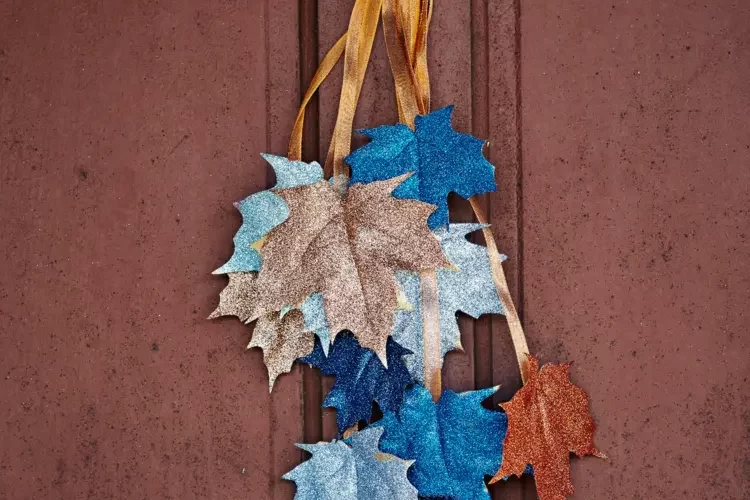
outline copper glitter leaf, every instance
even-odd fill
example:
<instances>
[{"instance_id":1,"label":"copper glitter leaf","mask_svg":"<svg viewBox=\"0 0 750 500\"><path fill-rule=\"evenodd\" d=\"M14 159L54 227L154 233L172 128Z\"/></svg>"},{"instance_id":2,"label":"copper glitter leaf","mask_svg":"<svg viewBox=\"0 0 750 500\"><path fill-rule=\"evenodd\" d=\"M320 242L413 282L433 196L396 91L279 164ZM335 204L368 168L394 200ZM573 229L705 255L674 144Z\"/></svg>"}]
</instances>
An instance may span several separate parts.
<instances>
[{"instance_id":1,"label":"copper glitter leaf","mask_svg":"<svg viewBox=\"0 0 750 500\"><path fill-rule=\"evenodd\" d=\"M325 314L334 340L336 332L351 330L364 348L372 349L386 365L386 341L391 331L398 300L398 290L394 272L398 270L418 271L450 266L443 253L438 240L428 229L426 222L434 207L422 202L411 200L399 200L391 196L391 191L409 176L402 176L390 180L363 184L354 184L341 195L329 182L323 181L310 185L276 191L288 205L290 214L287 220L269 233L262 249L263 264L248 302L253 310L248 319L255 319L263 315L300 302L312 293L319 292L323 294Z\"/></svg>"},{"instance_id":2,"label":"copper glitter leaf","mask_svg":"<svg viewBox=\"0 0 750 500\"><path fill-rule=\"evenodd\" d=\"M561 365L548 364L539 369L538 359L529 356L530 377L525 386L519 390L510 402L501 405L508 417L508 430L504 443L504 458L500 469L491 481L495 482L514 474L520 477L529 463L533 466L539 500L563 500L574 491L570 476L570 452L578 456L593 455L605 458L593 445L595 425L589 413L587 394L580 388L572 384L569 379L569 364Z\"/></svg>"}]
</instances>

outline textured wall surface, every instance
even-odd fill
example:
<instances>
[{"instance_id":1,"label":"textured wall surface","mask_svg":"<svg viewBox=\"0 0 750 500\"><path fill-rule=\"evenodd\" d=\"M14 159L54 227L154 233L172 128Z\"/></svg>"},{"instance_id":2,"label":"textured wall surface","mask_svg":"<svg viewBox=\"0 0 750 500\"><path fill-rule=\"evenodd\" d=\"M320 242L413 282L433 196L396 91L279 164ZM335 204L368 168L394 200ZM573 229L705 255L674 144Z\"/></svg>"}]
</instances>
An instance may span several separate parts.
<instances>
[{"instance_id":1,"label":"textured wall surface","mask_svg":"<svg viewBox=\"0 0 750 500\"><path fill-rule=\"evenodd\" d=\"M225 280L208 274L232 254L231 238L241 219L230 203L273 183L259 153L283 153L301 92L323 54L345 29L352 0L127 1L0 0L0 384L0 499L292 499L295 487L279 478L303 458L292 443L332 438L336 416L318 406L331 383L305 367L281 378L270 395L260 351L245 351L250 329L233 320L206 322ZM599 430L596 442L611 460L574 460L573 476L580 499L741 499L750 497L749 304L750 300L750 8L746 2L726 0L712 2L473 0L436 3L430 54L434 107L455 103L455 127L490 140L488 155L497 168L499 192L485 199L502 251L510 257L505 269L528 330L530 347L546 361L574 361L572 379L589 391ZM463 321L465 353L448 355L444 385L461 390L501 383L500 399L509 397L521 384L502 317L475 322ZM392 84L382 39L377 40L356 126L375 125L396 120ZM305 140L305 159L323 158L332 131L341 72L338 67L310 111ZM532 500L534 482L511 480L495 497ZM455 214L469 220L469 206L456 200Z\"/></svg>"}]
</instances>

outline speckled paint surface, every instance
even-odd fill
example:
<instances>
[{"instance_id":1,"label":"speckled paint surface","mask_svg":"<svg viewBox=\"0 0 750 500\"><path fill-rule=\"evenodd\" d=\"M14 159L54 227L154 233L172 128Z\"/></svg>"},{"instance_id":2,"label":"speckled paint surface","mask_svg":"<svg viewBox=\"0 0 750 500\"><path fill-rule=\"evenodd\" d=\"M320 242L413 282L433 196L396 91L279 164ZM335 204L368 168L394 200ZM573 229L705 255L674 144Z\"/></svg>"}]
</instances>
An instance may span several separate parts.
<instances>
[{"instance_id":1,"label":"speckled paint surface","mask_svg":"<svg viewBox=\"0 0 750 500\"><path fill-rule=\"evenodd\" d=\"M232 237L242 221L231 203L275 184L261 152L284 153L299 98L300 78L310 79L315 61L345 29L351 0L127 2L0 0L0 267L0 499L225 499L291 500L295 486L279 478L304 458L294 444L336 436L335 414L321 409L321 381L306 368L281 377L269 396L260 350L244 351L249 328L233 320L206 322L226 279L209 275L232 255ZM519 299L533 349L544 362L574 362L570 378L590 393L592 412L599 425L596 444L611 460L573 460L573 479L579 499L742 499L750 496L748 346L750 287L750 141L749 6L733 0L617 3L476 0L438 3L433 21L430 58L434 108L455 103L454 128L490 140L486 153L496 168L498 192L485 198L515 297ZM446 356L444 386L457 392L501 384L498 399L507 399L520 383L503 318L481 318L474 328L462 318L464 352ZM378 39L355 126L394 123L396 114L385 49ZM305 161L324 156L333 125L338 84L324 85L318 115L307 121ZM534 499L531 478L491 487L497 499ZM470 211L460 200L452 206L458 219L468 220Z\"/></svg>"}]
</instances>

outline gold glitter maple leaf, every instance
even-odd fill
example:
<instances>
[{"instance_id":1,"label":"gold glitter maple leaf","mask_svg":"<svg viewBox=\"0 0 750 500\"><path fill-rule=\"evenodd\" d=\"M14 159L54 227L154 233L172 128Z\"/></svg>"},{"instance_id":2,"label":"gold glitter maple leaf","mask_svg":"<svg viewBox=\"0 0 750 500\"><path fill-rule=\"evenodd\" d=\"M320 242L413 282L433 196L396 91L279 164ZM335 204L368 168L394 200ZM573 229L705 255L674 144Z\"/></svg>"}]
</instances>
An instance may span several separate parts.
<instances>
[{"instance_id":1,"label":"gold glitter maple leaf","mask_svg":"<svg viewBox=\"0 0 750 500\"><path fill-rule=\"evenodd\" d=\"M449 266L437 238L428 230L426 220L435 207L419 201L395 199L390 193L409 175L384 181L353 185L342 194L328 181L277 191L289 208L289 219L269 232L261 252L263 264L255 280L247 280L243 295L243 315L248 321L301 302L314 291L323 294L326 317L334 340L336 333L345 330L353 332L362 347L371 348L386 364L386 342L393 325L394 312L398 306L398 286L393 272L397 270L419 271Z\"/></svg>"},{"instance_id":2,"label":"gold glitter maple leaf","mask_svg":"<svg viewBox=\"0 0 750 500\"><path fill-rule=\"evenodd\" d=\"M507 414L508 428L504 443L503 461L500 469L489 483L493 483L513 474L521 476L529 463L533 466L539 500L565 500L566 496L574 494L570 475L569 453L573 452L580 457L590 455L606 458L593 444L595 425L588 409L588 398L584 390L572 384L569 379L569 364L559 365L547 364L540 369L537 358L529 356L529 378L523 388L519 390L510 402L501 405Z\"/></svg>"},{"instance_id":3,"label":"gold glitter maple leaf","mask_svg":"<svg viewBox=\"0 0 750 500\"><path fill-rule=\"evenodd\" d=\"M254 329L248 348L259 347L263 350L264 360L269 374L269 389L270 391L279 375L290 372L294 361L310 354L314 347L314 333L306 327L302 311L297 308L293 308L282 314L278 312L268 312L259 317ZM257 274L249 271L239 273L229 273L229 283L220 294L220 304L208 319L224 316L237 316L243 321L247 320L252 311L249 307L248 299L252 294Z\"/></svg>"}]
</instances>

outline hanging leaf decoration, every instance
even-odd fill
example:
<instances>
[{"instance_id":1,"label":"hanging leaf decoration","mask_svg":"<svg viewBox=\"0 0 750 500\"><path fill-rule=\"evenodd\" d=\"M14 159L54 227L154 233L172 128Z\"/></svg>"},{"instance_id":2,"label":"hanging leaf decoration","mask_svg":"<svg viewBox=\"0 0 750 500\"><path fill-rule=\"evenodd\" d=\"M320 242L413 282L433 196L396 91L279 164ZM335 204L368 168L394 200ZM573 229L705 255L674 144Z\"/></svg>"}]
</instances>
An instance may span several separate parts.
<instances>
[{"instance_id":1,"label":"hanging leaf decoration","mask_svg":"<svg viewBox=\"0 0 750 500\"><path fill-rule=\"evenodd\" d=\"M520 476L529 464L533 467L539 500L563 500L574 492L570 476L570 452L579 456L592 455L605 458L593 445L595 425L588 409L588 398L584 390L571 383L569 379L569 364L561 365L548 364L539 369L538 359L529 356L529 372L530 376L523 388L519 390L510 402L501 405L508 415L508 431L504 441L505 454L502 466L491 482L495 482L513 474Z\"/></svg>"},{"instance_id":2,"label":"hanging leaf decoration","mask_svg":"<svg viewBox=\"0 0 750 500\"><path fill-rule=\"evenodd\" d=\"M392 329L394 312L397 306L397 288L394 271L398 269L417 271L450 265L444 256L438 240L427 228L426 220L433 207L422 202L394 199L391 192L406 176L387 181L352 185L342 195L329 182L321 181L314 184L276 191L289 208L289 218L267 234L262 251L263 265L252 287L246 294L250 320L300 302L314 292L322 292L326 317L334 340L337 333L344 330L352 331L362 346L373 350L386 365L386 341Z\"/></svg>"},{"instance_id":3,"label":"hanging leaf decoration","mask_svg":"<svg viewBox=\"0 0 750 500\"><path fill-rule=\"evenodd\" d=\"M243 223L234 238L234 253L229 261L214 272L214 274L223 274L246 271L258 271L261 267L261 257L258 251L264 237L272 229L286 220L289 214L289 210L283 200L273 191L306 185L313 184L323 179L323 171L319 164L315 162L309 164L299 161L291 161L285 158L267 154L261 156L273 167L277 180L275 187L270 191L263 191L252 195L233 205L241 212Z\"/></svg>"},{"instance_id":4,"label":"hanging leaf decoration","mask_svg":"<svg viewBox=\"0 0 750 500\"><path fill-rule=\"evenodd\" d=\"M348 156L346 162L352 167L352 182L369 182L391 178L411 172L415 173L396 189L393 194L396 198L417 199L437 206L437 210L430 216L428 223L431 229L449 225L447 198L449 193L454 192L466 199L478 194L496 191L494 168L485 158L482 152L484 141L471 136L454 131L451 124L452 106L416 118L414 131L404 124L374 128L362 131L372 141Z\"/></svg>"},{"instance_id":5,"label":"hanging leaf decoration","mask_svg":"<svg viewBox=\"0 0 750 500\"><path fill-rule=\"evenodd\" d=\"M383 429L371 428L352 434L350 447L343 441L334 441L329 443L298 445L298 447L312 454L311 458L282 477L297 484L296 500L417 500L417 489L407 480L407 471L412 463L379 451L378 445Z\"/></svg>"},{"instance_id":6,"label":"hanging leaf decoration","mask_svg":"<svg viewBox=\"0 0 750 500\"><path fill-rule=\"evenodd\" d=\"M487 248L469 242L465 236L486 226L478 224L451 224L450 229L440 228L435 231L444 252L453 265L452 269L437 269L438 294L440 314L441 360L450 350L461 349L461 338L456 316L457 311L461 311L475 318L488 313L503 314L503 309L491 274ZM413 353L404 357L408 369L415 380L424 383L424 357L422 313L419 275L407 272L397 272L399 282L411 307L396 311L393 338L401 345Z\"/></svg>"},{"instance_id":7,"label":"hanging leaf decoration","mask_svg":"<svg viewBox=\"0 0 750 500\"><path fill-rule=\"evenodd\" d=\"M568 365L546 365L540 370L536 358L525 359L528 348L489 229L483 224L449 224L448 196L453 192L469 200L479 222L487 222L474 196L496 190L493 166L484 158L482 140L455 131L451 125L452 106L431 113L427 42L433 0L355 2L347 32L323 58L302 101L289 142L289 157L301 159L306 105L340 57L345 59L341 100L327 161L335 176L327 182L319 165L264 154L276 173L277 185L235 204L244 221L234 237L234 255L214 273L228 275L229 281L211 318L232 314L247 323L257 320L248 348L261 347L269 376L269 387L299 359L337 378L323 405L336 408L339 433L349 437L327 443L297 445L313 456L283 477L297 484L297 500L417 500L422 497L445 500L490 500L485 478L494 474L493 482L534 469L540 500L563 500L572 492L568 453L601 455L593 445L594 426L585 392L569 382ZM505 311L525 385L504 408L505 414L481 406L498 388L460 393L441 391L440 368L447 351L462 348L456 314L461 311L473 317ZM364 130L371 142L349 155L352 125L380 17L394 77L400 124ZM481 228L492 251L469 242L465 236ZM383 419L371 424L373 402L383 411ZM352 179L346 179L344 161L352 167ZM371 426L358 432L360 420Z\"/></svg>"},{"instance_id":8,"label":"hanging leaf decoration","mask_svg":"<svg viewBox=\"0 0 750 500\"><path fill-rule=\"evenodd\" d=\"M420 384L406 390L401 409L396 413L385 412L383 419L372 425L385 429L380 448L401 458L415 461L408 474L409 479L417 488L421 497L436 497L452 500L477 500L490 498L484 479L497 471L502 460L503 449L501 443L506 431L506 418L503 413L487 410L481 403L496 392L497 388L459 393L445 390L438 403L434 403L430 392Z\"/></svg>"},{"instance_id":9,"label":"hanging leaf decoration","mask_svg":"<svg viewBox=\"0 0 750 500\"><path fill-rule=\"evenodd\" d=\"M404 388L411 383L412 379L402 360L403 355L410 353L389 338L387 345L387 369L372 350L361 347L355 338L349 332L338 335L328 358L323 352L320 341L316 341L313 353L299 361L321 369L325 375L335 375L336 382L324 401L323 406L337 408L337 424L340 434L360 421L370 422L373 401L377 402L382 411L397 411L401 406Z\"/></svg>"}]
</instances>

